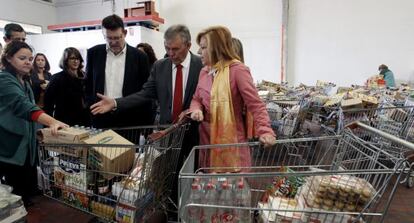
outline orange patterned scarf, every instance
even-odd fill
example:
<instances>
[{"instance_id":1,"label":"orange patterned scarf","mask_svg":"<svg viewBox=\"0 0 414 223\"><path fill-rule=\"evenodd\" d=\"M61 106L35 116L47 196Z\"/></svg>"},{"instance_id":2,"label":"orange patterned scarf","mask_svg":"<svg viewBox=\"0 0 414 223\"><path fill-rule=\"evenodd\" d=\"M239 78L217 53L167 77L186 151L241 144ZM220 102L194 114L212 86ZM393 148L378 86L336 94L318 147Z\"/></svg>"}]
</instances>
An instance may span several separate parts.
<instances>
[{"instance_id":1,"label":"orange patterned scarf","mask_svg":"<svg viewBox=\"0 0 414 223\"><path fill-rule=\"evenodd\" d=\"M232 63L238 62L237 60L217 63L213 68L217 69L212 86L211 90L210 111L211 109L210 120L210 144L230 144L238 142L236 121L233 107L230 83L230 73L229 68ZM240 172L241 160L239 151L237 147L226 147L224 148L216 148L210 149L210 164L214 169L211 171L218 172Z\"/></svg>"}]
</instances>

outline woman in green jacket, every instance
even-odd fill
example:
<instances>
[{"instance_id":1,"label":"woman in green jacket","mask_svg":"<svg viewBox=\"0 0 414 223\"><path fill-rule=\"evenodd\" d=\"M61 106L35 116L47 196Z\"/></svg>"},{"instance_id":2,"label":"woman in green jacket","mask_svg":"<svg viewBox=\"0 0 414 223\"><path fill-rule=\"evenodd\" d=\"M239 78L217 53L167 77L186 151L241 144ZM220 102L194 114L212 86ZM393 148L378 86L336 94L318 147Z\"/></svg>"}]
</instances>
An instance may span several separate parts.
<instances>
[{"instance_id":1,"label":"woman in green jacket","mask_svg":"<svg viewBox=\"0 0 414 223\"><path fill-rule=\"evenodd\" d=\"M7 184L13 187L13 193L21 195L26 206L31 192L35 191L36 185L36 164L37 151L35 133L35 122L51 127L53 134L57 134L58 129L68 127L67 125L49 116L36 106L30 85L25 77L29 74L32 67L33 53L29 45L23 42L14 41L7 44L1 57L1 61L4 69L0 72L0 178L3 178L3 183Z\"/></svg>"}]
</instances>

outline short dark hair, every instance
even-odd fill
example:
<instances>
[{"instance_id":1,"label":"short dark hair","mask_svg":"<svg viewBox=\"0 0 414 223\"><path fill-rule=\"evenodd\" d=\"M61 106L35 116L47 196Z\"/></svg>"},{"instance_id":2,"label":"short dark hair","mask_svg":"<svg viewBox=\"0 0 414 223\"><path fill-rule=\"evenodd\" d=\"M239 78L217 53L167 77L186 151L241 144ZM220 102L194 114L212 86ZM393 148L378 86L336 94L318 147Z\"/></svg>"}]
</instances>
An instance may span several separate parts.
<instances>
[{"instance_id":1,"label":"short dark hair","mask_svg":"<svg viewBox=\"0 0 414 223\"><path fill-rule=\"evenodd\" d=\"M36 75L39 71L39 69L36 62L37 57L42 56L44 57L45 61L45 71L48 72L50 71L50 64L46 56L44 55L46 54L41 53L37 53L34 58L33 63L33 73L36 73Z\"/></svg>"},{"instance_id":2,"label":"short dark hair","mask_svg":"<svg viewBox=\"0 0 414 223\"><path fill-rule=\"evenodd\" d=\"M136 46L137 50L139 48L143 48L143 50L148 57L150 66L152 66L152 65L157 59L154 51L151 45L147 43L140 43Z\"/></svg>"},{"instance_id":3,"label":"short dark hair","mask_svg":"<svg viewBox=\"0 0 414 223\"><path fill-rule=\"evenodd\" d=\"M113 15L108 16L103 19L102 22L102 27L109 30L115 30L119 28L125 29L124 28L124 24L122 18L117 15L113 14Z\"/></svg>"},{"instance_id":4,"label":"short dark hair","mask_svg":"<svg viewBox=\"0 0 414 223\"><path fill-rule=\"evenodd\" d=\"M179 24L178 25L174 25L169 27L165 32L164 36L164 40L170 40L174 38L178 35L179 35L184 43L191 43L191 35L189 30L187 26Z\"/></svg>"},{"instance_id":5,"label":"short dark hair","mask_svg":"<svg viewBox=\"0 0 414 223\"><path fill-rule=\"evenodd\" d=\"M32 52L33 52L32 48L26 43L25 42L17 41L12 41L6 45L1 56L1 60L2 64L4 67L4 69L14 74L15 74L16 70L14 66L6 59L12 57L21 49L28 49Z\"/></svg>"},{"instance_id":6,"label":"short dark hair","mask_svg":"<svg viewBox=\"0 0 414 223\"><path fill-rule=\"evenodd\" d=\"M78 72L82 72L81 71L83 67L83 63L84 61L78 49L77 49L73 47L69 47L64 50L64 51L60 61L59 66L61 68L65 71L69 70L68 69L68 63L69 57L73 55L74 56L80 60L80 64L78 70Z\"/></svg>"},{"instance_id":7,"label":"short dark hair","mask_svg":"<svg viewBox=\"0 0 414 223\"><path fill-rule=\"evenodd\" d=\"M4 28L4 36L8 39L10 39L12 35L12 32L25 32L23 28L19 24L13 23L8 23L10 24L6 24L6 26Z\"/></svg>"},{"instance_id":8,"label":"short dark hair","mask_svg":"<svg viewBox=\"0 0 414 223\"><path fill-rule=\"evenodd\" d=\"M388 66L384 64L381 64L378 69L379 70L387 70L388 68Z\"/></svg>"}]
</instances>

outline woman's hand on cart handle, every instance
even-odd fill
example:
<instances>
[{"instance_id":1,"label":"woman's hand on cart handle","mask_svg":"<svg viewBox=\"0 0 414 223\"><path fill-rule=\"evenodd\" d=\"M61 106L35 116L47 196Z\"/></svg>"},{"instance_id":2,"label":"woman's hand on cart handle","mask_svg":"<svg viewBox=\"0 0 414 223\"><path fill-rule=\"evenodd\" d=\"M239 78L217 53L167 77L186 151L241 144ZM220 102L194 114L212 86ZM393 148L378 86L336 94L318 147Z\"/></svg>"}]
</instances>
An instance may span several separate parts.
<instances>
[{"instance_id":1,"label":"woman's hand on cart handle","mask_svg":"<svg viewBox=\"0 0 414 223\"><path fill-rule=\"evenodd\" d=\"M199 121L200 122L204 120L203 112L200 110L198 109L194 109L196 110L191 111L191 117L190 115L191 119L192 119L196 121Z\"/></svg>"},{"instance_id":2,"label":"woman's hand on cart handle","mask_svg":"<svg viewBox=\"0 0 414 223\"><path fill-rule=\"evenodd\" d=\"M191 116L190 118L191 112L187 109L183 111L179 114L178 119L178 121L176 123L182 124L191 121L188 119L191 119Z\"/></svg>"},{"instance_id":3,"label":"woman's hand on cart handle","mask_svg":"<svg viewBox=\"0 0 414 223\"><path fill-rule=\"evenodd\" d=\"M97 93L97 96L102 100L92 105L90 108L93 115L99 114L103 114L113 110L116 106L115 98L114 100L113 98Z\"/></svg>"},{"instance_id":4,"label":"woman's hand on cart handle","mask_svg":"<svg viewBox=\"0 0 414 223\"><path fill-rule=\"evenodd\" d=\"M259 137L259 141L264 144L264 147L267 148L273 146L276 142L276 137L271 134L264 134Z\"/></svg>"}]
</instances>

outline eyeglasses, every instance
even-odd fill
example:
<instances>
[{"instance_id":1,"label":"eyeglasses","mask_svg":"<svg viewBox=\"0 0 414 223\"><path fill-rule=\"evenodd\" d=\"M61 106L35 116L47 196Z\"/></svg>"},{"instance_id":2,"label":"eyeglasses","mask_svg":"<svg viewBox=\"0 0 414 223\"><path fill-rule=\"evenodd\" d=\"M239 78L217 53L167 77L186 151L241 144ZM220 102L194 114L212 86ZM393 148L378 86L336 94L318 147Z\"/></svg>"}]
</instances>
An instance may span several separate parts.
<instances>
[{"instance_id":1,"label":"eyeglasses","mask_svg":"<svg viewBox=\"0 0 414 223\"><path fill-rule=\"evenodd\" d=\"M79 60L80 62L80 58L74 57L70 57L67 59L74 61L75 60Z\"/></svg>"},{"instance_id":2,"label":"eyeglasses","mask_svg":"<svg viewBox=\"0 0 414 223\"><path fill-rule=\"evenodd\" d=\"M15 37L17 38L11 38L12 41L18 41L25 42L26 38L21 38Z\"/></svg>"},{"instance_id":3,"label":"eyeglasses","mask_svg":"<svg viewBox=\"0 0 414 223\"><path fill-rule=\"evenodd\" d=\"M123 35L119 36L104 36L107 41L118 41L122 39L123 39Z\"/></svg>"}]
</instances>

